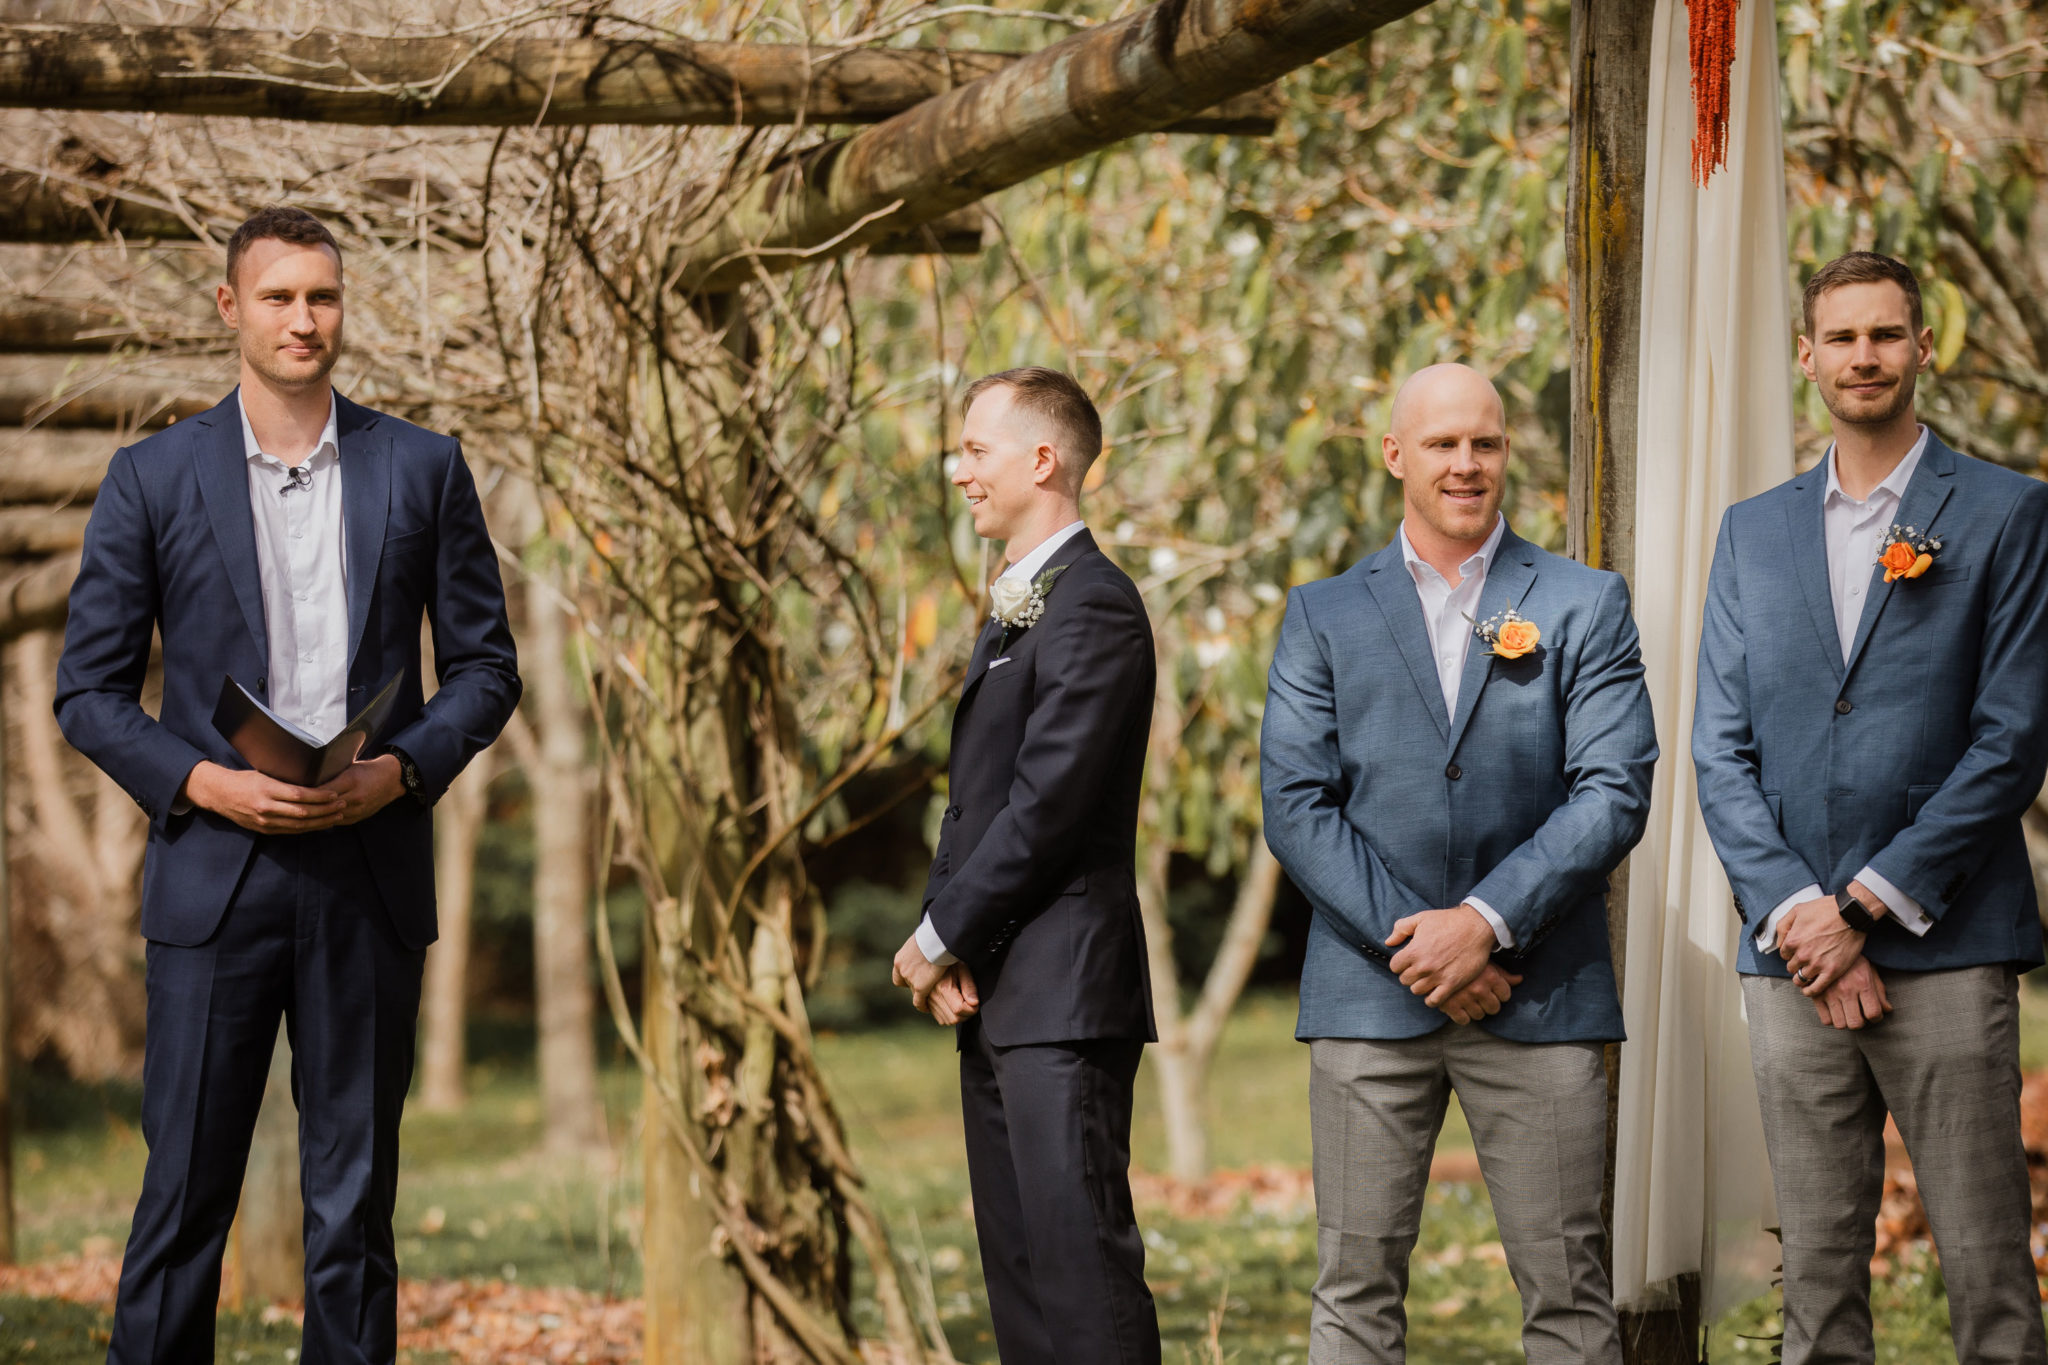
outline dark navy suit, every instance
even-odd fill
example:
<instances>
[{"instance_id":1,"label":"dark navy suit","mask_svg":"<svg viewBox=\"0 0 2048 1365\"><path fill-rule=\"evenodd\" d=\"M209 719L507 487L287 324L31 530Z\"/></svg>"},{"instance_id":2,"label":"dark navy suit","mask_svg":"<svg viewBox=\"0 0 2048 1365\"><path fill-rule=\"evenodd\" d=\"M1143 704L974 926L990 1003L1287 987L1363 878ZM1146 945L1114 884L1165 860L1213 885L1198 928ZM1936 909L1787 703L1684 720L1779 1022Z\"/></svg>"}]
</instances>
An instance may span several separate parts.
<instances>
[{"instance_id":1,"label":"dark navy suit","mask_svg":"<svg viewBox=\"0 0 2048 1365\"><path fill-rule=\"evenodd\" d=\"M394 1359L396 1266L391 1233L399 1114L410 1077L423 952L436 936L431 811L408 795L358 825L303 835L261 836L203 809L177 809L176 794L199 761L247 767L211 725L224 674L265 693L269 651L237 395L115 455L94 506L70 606L55 707L65 736L134 798L150 819L140 917L149 952L143 1118L150 1159L126 1255L109 1360L122 1363L210 1361L220 1262L280 1016L290 1031L304 1173L307 1281L304 1361L369 1365ZM403 681L385 742L412 757L432 799L508 720L521 691L500 578L473 481L457 442L335 396L348 593L348 710L354 712L394 675ZM155 632L162 637L163 699L155 717L139 701ZM439 691L422 701L421 618L432 628Z\"/></svg>"}]
</instances>

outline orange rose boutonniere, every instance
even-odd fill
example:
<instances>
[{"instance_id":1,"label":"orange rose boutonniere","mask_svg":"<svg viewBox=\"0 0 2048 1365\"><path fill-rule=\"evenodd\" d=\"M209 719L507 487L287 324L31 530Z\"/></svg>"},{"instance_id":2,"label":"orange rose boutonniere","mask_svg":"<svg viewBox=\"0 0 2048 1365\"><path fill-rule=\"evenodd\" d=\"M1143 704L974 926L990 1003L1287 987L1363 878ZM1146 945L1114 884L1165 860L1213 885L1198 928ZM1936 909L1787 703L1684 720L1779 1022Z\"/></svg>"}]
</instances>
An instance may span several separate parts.
<instances>
[{"instance_id":1,"label":"orange rose boutonniere","mask_svg":"<svg viewBox=\"0 0 2048 1365\"><path fill-rule=\"evenodd\" d=\"M1921 534L1913 527L1901 527L1895 524L1879 538L1878 562L1885 570L1884 581L1887 585L1900 578L1915 579L1926 573L1943 546L1939 540Z\"/></svg>"},{"instance_id":2,"label":"orange rose boutonniere","mask_svg":"<svg viewBox=\"0 0 2048 1365\"><path fill-rule=\"evenodd\" d=\"M1533 652L1542 640L1541 630L1535 623L1521 616L1511 606L1484 622L1474 621L1475 635L1490 646L1490 654L1505 660L1519 659Z\"/></svg>"}]
</instances>

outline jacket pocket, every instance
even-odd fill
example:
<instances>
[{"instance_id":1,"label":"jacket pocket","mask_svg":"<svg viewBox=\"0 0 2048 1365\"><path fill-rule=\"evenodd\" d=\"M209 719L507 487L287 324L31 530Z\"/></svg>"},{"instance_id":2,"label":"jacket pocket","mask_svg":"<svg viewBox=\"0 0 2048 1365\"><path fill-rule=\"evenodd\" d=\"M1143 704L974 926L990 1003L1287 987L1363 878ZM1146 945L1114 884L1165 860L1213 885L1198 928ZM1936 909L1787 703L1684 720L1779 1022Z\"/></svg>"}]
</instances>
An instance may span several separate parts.
<instances>
[{"instance_id":1,"label":"jacket pocket","mask_svg":"<svg viewBox=\"0 0 2048 1365\"><path fill-rule=\"evenodd\" d=\"M1905 806L1905 814L1907 823L1914 821L1927 800L1940 790L1940 784L1911 785L1906 789Z\"/></svg>"}]
</instances>

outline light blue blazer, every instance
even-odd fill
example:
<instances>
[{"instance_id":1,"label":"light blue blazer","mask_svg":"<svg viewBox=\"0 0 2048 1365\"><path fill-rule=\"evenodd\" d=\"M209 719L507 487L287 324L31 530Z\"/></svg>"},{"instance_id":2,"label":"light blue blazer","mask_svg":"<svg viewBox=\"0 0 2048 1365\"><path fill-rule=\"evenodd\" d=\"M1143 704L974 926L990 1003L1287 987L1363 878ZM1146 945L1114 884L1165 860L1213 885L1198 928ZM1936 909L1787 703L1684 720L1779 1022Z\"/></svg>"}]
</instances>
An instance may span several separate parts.
<instances>
[{"instance_id":1,"label":"light blue blazer","mask_svg":"<svg viewBox=\"0 0 2048 1365\"><path fill-rule=\"evenodd\" d=\"M1386 938L1399 918L1478 896L1502 916L1518 947L1498 960L1526 978L1500 1013L1479 1026L1517 1041L1613 1041L1624 1036L1603 907L1608 876L1644 832L1657 747L1625 581L1541 550L1509 530L1496 550L1478 615L1492 616L1509 603L1541 629L1540 648L1516 661L1498 659L1477 639L1468 652L1455 715L1446 715L1419 596L1396 541L1341 575L1293 590L1269 678L1261 758L1266 837L1278 860L1314 907L1301 991L1298 1038L1400 1039L1428 1034L1448 1022L1391 973Z\"/></svg>"},{"instance_id":2,"label":"light blue blazer","mask_svg":"<svg viewBox=\"0 0 2048 1365\"><path fill-rule=\"evenodd\" d=\"M1882 920L1865 945L1867 958L1885 968L1933 970L2001 962L2041 964L2042 934L2021 821L2048 768L2048 484L1954 452L1932 433L1895 518L1941 540L1943 548L1924 576L1885 585L1871 544L1872 581L1846 667L1835 622L1823 530L1826 464L1726 511L1718 536L1701 641L1693 745L1702 813L1745 922L1738 967L1745 974L1787 975L1780 956L1757 953L1753 933L1777 904L1811 883L1834 895L1867 864L1918 903L1935 924L1923 939Z\"/></svg>"}]
</instances>

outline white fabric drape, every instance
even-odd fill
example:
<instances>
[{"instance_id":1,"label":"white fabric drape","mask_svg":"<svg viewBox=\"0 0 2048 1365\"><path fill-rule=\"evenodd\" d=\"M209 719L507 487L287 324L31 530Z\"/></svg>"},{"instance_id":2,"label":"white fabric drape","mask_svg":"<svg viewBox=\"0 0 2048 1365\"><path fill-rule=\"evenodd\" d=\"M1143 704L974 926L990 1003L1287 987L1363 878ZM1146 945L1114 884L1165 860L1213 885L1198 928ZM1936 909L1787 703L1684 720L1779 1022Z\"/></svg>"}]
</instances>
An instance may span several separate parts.
<instances>
[{"instance_id":1,"label":"white fabric drape","mask_svg":"<svg viewBox=\"0 0 2048 1365\"><path fill-rule=\"evenodd\" d=\"M1630 861L1624 1007L1629 1039L1622 1052L1613 1256L1617 1302L1632 1308L1668 1303L1668 1282L1687 1271L1702 1273L1706 1312L1712 1316L1768 1288L1777 1248L1766 1232L1773 1206L1735 962L1739 925L1725 878L1698 813L1690 746L1697 648L1712 551L1724 508L1792 476L1792 367L1775 18L1768 0L1741 3L1730 92L1729 164L1701 190L1690 179L1693 121L1684 0L1657 0L1650 75L1637 463L1635 600L1660 749L1649 829Z\"/></svg>"}]
</instances>

